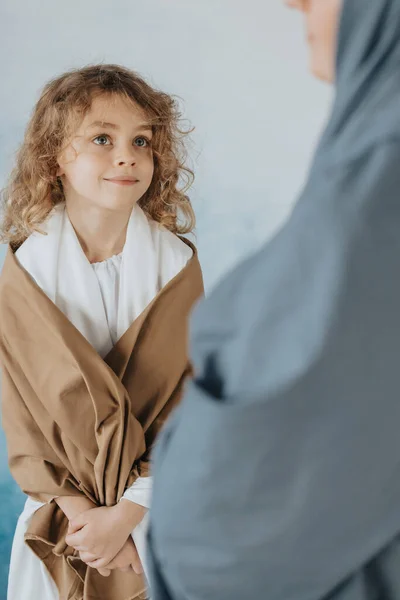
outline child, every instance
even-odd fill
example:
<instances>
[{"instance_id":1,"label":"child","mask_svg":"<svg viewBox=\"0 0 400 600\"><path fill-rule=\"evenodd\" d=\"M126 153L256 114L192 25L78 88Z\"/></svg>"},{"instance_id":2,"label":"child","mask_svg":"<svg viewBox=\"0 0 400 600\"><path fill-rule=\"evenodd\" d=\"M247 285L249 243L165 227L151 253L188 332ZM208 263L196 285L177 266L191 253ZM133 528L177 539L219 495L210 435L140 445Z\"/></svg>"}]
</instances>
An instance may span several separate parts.
<instances>
[{"instance_id":1,"label":"child","mask_svg":"<svg viewBox=\"0 0 400 600\"><path fill-rule=\"evenodd\" d=\"M192 230L195 217L188 198L178 185L182 176L190 180L193 174L184 165L182 134L178 128L179 113L172 97L155 90L129 69L113 65L96 65L69 72L47 84L30 120L12 179L4 195L3 240L10 244L0 281L0 354L3 370L2 409L11 473L28 497L16 528L11 557L8 600L100 599L123 600L148 597L142 571L146 513L150 501L149 453L160 428L180 396L183 383L190 370L186 350L188 313L202 293L202 279L196 252L191 243L177 235Z\"/></svg>"}]
</instances>

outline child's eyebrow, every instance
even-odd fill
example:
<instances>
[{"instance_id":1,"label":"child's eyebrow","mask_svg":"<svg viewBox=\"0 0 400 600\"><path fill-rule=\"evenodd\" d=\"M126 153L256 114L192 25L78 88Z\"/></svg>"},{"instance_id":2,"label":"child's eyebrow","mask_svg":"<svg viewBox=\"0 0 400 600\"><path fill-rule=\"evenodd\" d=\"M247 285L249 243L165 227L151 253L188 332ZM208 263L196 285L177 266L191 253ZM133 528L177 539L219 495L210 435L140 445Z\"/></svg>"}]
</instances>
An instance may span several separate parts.
<instances>
[{"instance_id":1,"label":"child's eyebrow","mask_svg":"<svg viewBox=\"0 0 400 600\"><path fill-rule=\"evenodd\" d=\"M103 127L113 129L119 129L119 126L115 124L98 120L89 125L88 128L101 127Z\"/></svg>"},{"instance_id":2,"label":"child's eyebrow","mask_svg":"<svg viewBox=\"0 0 400 600\"><path fill-rule=\"evenodd\" d=\"M121 129L119 128L121 127L117 125L109 122L99 121L94 121L94 122L88 126L88 129L91 128L99 127L117 130ZM151 125L147 123L142 123L144 124L139 124L137 128L139 130L147 130L151 131L152 129Z\"/></svg>"}]
</instances>

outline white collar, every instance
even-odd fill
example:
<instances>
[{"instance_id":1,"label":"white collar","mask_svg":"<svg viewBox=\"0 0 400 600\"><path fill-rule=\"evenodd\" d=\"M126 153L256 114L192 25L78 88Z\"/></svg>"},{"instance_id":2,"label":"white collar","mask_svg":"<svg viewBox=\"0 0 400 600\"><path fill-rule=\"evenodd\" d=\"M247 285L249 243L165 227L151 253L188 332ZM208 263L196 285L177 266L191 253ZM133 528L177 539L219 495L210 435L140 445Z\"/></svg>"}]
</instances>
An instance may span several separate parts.
<instances>
[{"instance_id":1,"label":"white collar","mask_svg":"<svg viewBox=\"0 0 400 600\"><path fill-rule=\"evenodd\" d=\"M83 251L69 218L64 203L56 206L43 228L47 236L36 232L29 236L16 252L17 259L33 278L39 286L99 353L103 358L113 347L100 289L97 278ZM119 296L117 334L120 338L161 289L184 267L193 254L192 250L175 235L157 223L148 219L140 207L136 204L132 211L128 225L126 240L122 257Z\"/></svg>"}]
</instances>

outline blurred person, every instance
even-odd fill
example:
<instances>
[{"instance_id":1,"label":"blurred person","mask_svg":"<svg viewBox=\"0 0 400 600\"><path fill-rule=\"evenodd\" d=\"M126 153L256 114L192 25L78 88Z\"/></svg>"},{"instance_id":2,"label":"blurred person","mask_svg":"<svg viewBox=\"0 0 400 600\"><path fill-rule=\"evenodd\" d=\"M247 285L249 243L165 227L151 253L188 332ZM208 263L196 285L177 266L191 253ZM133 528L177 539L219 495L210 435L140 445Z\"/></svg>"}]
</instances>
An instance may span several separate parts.
<instances>
[{"instance_id":1,"label":"blurred person","mask_svg":"<svg viewBox=\"0 0 400 600\"><path fill-rule=\"evenodd\" d=\"M336 96L330 120L319 144L305 188L287 224L269 243L226 276L207 300L196 309L192 323L190 351L195 378L188 382L183 401L160 436L155 453L153 502L150 517L149 546L154 600L400 600L400 365L400 0L291 0L288 4L304 14L310 51L310 68L317 77L336 84ZM172 468L178 473L175 481L170 478Z\"/></svg>"}]
</instances>

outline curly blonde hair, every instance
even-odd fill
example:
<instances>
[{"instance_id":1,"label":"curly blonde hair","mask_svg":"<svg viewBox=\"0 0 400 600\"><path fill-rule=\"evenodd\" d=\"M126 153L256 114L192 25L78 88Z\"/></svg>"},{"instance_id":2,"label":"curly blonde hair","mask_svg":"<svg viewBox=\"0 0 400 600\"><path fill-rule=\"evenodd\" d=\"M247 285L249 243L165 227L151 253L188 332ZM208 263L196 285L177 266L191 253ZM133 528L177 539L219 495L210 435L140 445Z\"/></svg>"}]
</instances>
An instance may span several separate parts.
<instances>
[{"instance_id":1,"label":"curly blonde hair","mask_svg":"<svg viewBox=\"0 0 400 600\"><path fill-rule=\"evenodd\" d=\"M194 178L192 170L185 166L187 154L183 138L191 131L183 131L179 126L181 115L178 104L174 98L153 88L136 73L119 65L107 64L98 64L70 71L49 82L45 87L35 107L17 156L16 166L2 195L2 225L0 231L1 241L17 247L34 231L38 231L54 206L65 200L62 187L57 177L58 164L57 159L69 136L91 107L93 99L101 94L122 96L143 108L153 129L152 143L154 166L154 174L150 187L138 203L149 217L160 223L172 232L180 234L192 231L195 225L195 216L189 199L186 193Z\"/></svg>"}]
</instances>

